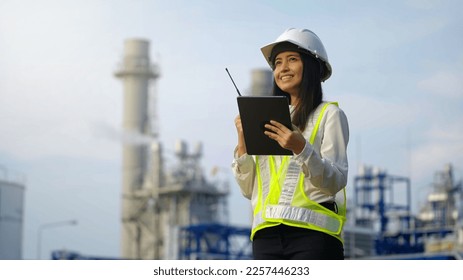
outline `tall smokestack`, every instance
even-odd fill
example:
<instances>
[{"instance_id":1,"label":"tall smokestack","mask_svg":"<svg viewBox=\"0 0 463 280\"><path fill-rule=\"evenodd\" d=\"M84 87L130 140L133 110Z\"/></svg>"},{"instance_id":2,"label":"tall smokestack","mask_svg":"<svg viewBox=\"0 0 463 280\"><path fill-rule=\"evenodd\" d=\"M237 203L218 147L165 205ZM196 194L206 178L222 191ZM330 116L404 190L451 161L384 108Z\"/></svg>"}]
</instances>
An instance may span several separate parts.
<instances>
[{"instance_id":1,"label":"tall smokestack","mask_svg":"<svg viewBox=\"0 0 463 280\"><path fill-rule=\"evenodd\" d=\"M114 75L118 78L122 80L124 93L123 124L124 134L139 136L152 136L149 114L148 115L149 85L159 77L158 71L155 65L151 65L149 54L149 41L141 39L127 39L124 44L124 53L123 60ZM140 259L140 241L142 233L136 216L140 208L140 203L137 199L142 191L144 180L147 175L149 164L149 147L147 143L123 142L122 187L122 220L121 253L123 258L132 259Z\"/></svg>"}]
</instances>

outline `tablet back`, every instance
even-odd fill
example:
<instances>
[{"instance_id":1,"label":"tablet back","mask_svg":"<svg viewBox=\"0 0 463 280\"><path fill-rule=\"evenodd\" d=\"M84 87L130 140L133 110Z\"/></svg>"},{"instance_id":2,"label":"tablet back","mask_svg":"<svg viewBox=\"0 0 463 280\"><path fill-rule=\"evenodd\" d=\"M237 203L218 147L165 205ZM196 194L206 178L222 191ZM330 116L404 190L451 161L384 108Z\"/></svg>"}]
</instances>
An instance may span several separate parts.
<instances>
[{"instance_id":1,"label":"tablet back","mask_svg":"<svg viewBox=\"0 0 463 280\"><path fill-rule=\"evenodd\" d=\"M237 98L239 111L243 128L247 152L250 155L292 155L291 151L283 148L274 140L264 134L265 129L264 125L271 120L277 121L283 124L291 130L291 122L288 99L283 96L241 96Z\"/></svg>"}]
</instances>

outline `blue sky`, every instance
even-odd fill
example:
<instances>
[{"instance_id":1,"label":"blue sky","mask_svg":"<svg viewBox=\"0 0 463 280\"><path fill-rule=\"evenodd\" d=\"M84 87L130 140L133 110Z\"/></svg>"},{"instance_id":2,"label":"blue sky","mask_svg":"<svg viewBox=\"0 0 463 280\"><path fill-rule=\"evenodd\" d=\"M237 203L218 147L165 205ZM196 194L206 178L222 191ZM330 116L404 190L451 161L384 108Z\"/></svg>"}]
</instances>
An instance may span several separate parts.
<instances>
[{"instance_id":1,"label":"blue sky","mask_svg":"<svg viewBox=\"0 0 463 280\"><path fill-rule=\"evenodd\" d=\"M201 141L204 146L203 166L207 174L216 165L231 179L229 168L236 139L233 120L237 113L235 91L223 68L228 67L243 93L250 88L251 69L268 67L259 48L273 40L288 27L307 28L318 34L324 44L333 68L333 75L324 85L325 100L339 101L350 122L349 162L351 183L360 163L384 168L391 174L411 177L416 208L432 181L434 173L448 163L454 164L457 179L463 177L463 21L459 14L463 8L462 1L243 1L150 1L144 0L16 1L0 0L0 165L8 168L10 177L26 177L24 240L24 259L37 258L38 226L49 222L77 219L79 225L46 230L42 242L42 258L55 249L75 250L88 255L119 256L121 168L121 140L114 136L121 130L122 110L122 83L112 76L122 57L124 39L143 38L151 41L151 57L161 68L161 76L155 88L158 94L156 107L161 141L168 153L172 153L176 139L184 139L191 146ZM247 201L241 197L234 182L230 180L232 192L229 199L231 224L242 225L248 223Z\"/></svg>"}]
</instances>

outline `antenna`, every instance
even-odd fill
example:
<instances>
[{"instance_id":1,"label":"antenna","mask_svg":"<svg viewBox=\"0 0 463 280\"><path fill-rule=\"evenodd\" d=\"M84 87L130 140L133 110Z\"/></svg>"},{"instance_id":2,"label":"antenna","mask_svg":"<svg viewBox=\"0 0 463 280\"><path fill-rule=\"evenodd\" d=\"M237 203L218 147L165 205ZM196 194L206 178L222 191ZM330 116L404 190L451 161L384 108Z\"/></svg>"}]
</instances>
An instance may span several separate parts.
<instances>
[{"instance_id":1,"label":"antenna","mask_svg":"<svg viewBox=\"0 0 463 280\"><path fill-rule=\"evenodd\" d=\"M225 68L225 69L229 76L239 96L243 96L240 94L240 92L235 83L232 77L227 68Z\"/></svg>"}]
</instances>

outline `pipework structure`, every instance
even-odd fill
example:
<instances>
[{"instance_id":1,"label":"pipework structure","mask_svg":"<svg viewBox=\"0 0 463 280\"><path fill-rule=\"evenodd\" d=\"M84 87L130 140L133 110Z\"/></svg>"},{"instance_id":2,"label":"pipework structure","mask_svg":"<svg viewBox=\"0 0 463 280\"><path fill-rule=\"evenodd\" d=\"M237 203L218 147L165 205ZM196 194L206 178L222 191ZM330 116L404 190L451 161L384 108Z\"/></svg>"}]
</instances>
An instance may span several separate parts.
<instances>
[{"instance_id":1,"label":"pipework structure","mask_svg":"<svg viewBox=\"0 0 463 280\"><path fill-rule=\"evenodd\" d=\"M411 184L409 178L391 175L386 172L376 168L363 168L354 179L354 206L349 216L354 222L355 229L371 229L375 234L373 258L408 259L461 259L463 250L463 220L461 216L463 206L462 199L463 190L462 183L454 180L453 169L451 165L447 165L443 171L438 171L435 176L432 191L428 196L426 202L417 215L411 214ZM348 257L353 258L357 257L355 241L351 234L346 240L351 243L347 247ZM367 257L367 253L361 257ZM363 251L368 253L368 249Z\"/></svg>"}]
</instances>

